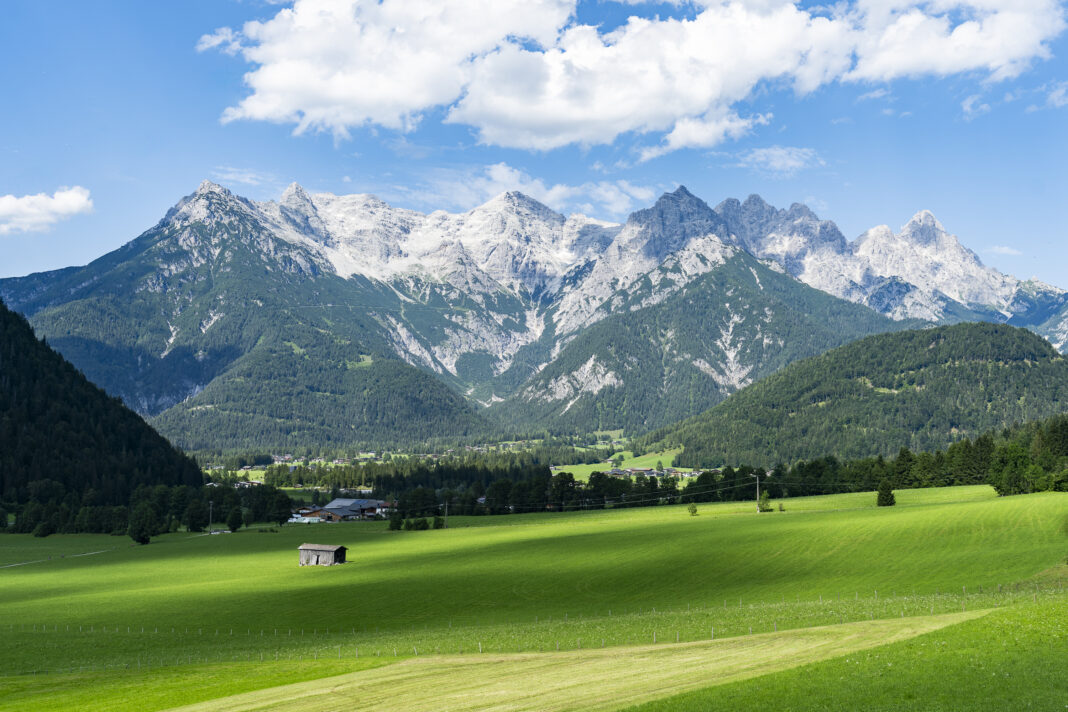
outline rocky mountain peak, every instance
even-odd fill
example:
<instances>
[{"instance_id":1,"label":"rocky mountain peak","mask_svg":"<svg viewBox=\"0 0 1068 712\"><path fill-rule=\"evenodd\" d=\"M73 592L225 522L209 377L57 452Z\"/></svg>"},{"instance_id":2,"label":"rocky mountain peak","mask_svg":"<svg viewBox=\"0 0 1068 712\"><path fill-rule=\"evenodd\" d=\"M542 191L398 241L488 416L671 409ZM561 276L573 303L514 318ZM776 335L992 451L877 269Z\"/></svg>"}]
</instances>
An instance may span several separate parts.
<instances>
[{"instance_id":1,"label":"rocky mountain peak","mask_svg":"<svg viewBox=\"0 0 1068 712\"><path fill-rule=\"evenodd\" d=\"M311 199L309 195L302 186L293 181L283 192L280 199L280 204L287 206L310 203Z\"/></svg>"},{"instance_id":2,"label":"rocky mountain peak","mask_svg":"<svg viewBox=\"0 0 1068 712\"><path fill-rule=\"evenodd\" d=\"M492 213L513 215L533 218L537 220L555 224L563 224L566 218L538 200L518 191L509 191L500 194L484 204L472 210L471 213Z\"/></svg>"},{"instance_id":3,"label":"rocky mountain peak","mask_svg":"<svg viewBox=\"0 0 1068 712\"><path fill-rule=\"evenodd\" d=\"M663 194L652 207L632 213L628 219L626 228L631 232L639 234L644 238L643 250L646 256L661 261L668 255L677 251L693 238L713 234L724 238L729 231L724 219L703 201L692 194L683 185L674 191Z\"/></svg>"},{"instance_id":4,"label":"rocky mountain peak","mask_svg":"<svg viewBox=\"0 0 1068 712\"><path fill-rule=\"evenodd\" d=\"M230 191L224 187L205 178L199 185L193 195L196 196L209 195L213 194L218 195L230 196L232 195Z\"/></svg>"},{"instance_id":5,"label":"rocky mountain peak","mask_svg":"<svg viewBox=\"0 0 1068 712\"><path fill-rule=\"evenodd\" d=\"M902 228L900 236L912 243L922 245L932 245L943 241L946 237L950 237L943 226L929 210L921 210L912 217Z\"/></svg>"}]
</instances>

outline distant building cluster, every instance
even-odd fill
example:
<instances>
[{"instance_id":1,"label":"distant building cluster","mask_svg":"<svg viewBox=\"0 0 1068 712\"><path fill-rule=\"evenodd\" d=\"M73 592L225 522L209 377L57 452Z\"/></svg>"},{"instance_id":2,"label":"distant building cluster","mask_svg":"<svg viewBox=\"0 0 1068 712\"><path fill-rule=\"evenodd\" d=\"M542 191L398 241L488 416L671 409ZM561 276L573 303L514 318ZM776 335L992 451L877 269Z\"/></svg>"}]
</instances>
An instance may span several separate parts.
<instances>
[{"instance_id":1,"label":"distant building cluster","mask_svg":"<svg viewBox=\"0 0 1068 712\"><path fill-rule=\"evenodd\" d=\"M294 510L290 519L289 523L317 523L381 519L389 515L393 505L383 500L367 499L337 498L323 506L308 505L302 506Z\"/></svg>"}]
</instances>

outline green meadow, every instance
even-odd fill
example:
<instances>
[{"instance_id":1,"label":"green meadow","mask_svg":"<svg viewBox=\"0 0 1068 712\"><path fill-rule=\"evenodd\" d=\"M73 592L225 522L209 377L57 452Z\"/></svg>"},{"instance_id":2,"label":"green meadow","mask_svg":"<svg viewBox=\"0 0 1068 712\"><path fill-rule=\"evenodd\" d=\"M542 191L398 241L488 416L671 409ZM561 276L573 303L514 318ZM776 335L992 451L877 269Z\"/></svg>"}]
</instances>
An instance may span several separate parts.
<instances>
[{"instance_id":1,"label":"green meadow","mask_svg":"<svg viewBox=\"0 0 1068 712\"><path fill-rule=\"evenodd\" d=\"M658 463L666 467L671 466L674 457L683 451L680 447L675 449L635 456L632 451L622 451L614 453L611 459L618 457L623 457L622 468L655 468ZM557 471L562 472L569 472L574 475L576 479L586 481L593 472L609 470L615 465L599 463L592 464L568 465L559 467ZM690 471L689 468L679 468L685 471Z\"/></svg>"},{"instance_id":2,"label":"green meadow","mask_svg":"<svg viewBox=\"0 0 1068 712\"><path fill-rule=\"evenodd\" d=\"M999 498L986 486L898 491L896 508L874 508L874 493L787 499L783 510L757 515L751 503L699 504L697 517L681 506L496 517L451 517L450 529L395 533L376 522L287 526L221 535L168 534L141 548L118 536L0 536L0 709L160 709L200 703L204 709L284 709L301 695L331 709L315 691L333 677L339 690L357 691L375 685L423 687L453 665L482 681L499 674L501 690L543 665L547 681L561 675L555 698L539 696L529 709L587 709L562 681L614 664L633 670L661 657L673 676L622 674L604 710L644 703L675 709L710 709L707 697L776 679L779 693L805 665L815 671L802 681L833 686L844 657L855 651L865 666L887 659L908 670L913 643L938 634L969 649L982 646L987 625L1006 631L1029 616L1064 622L1064 561L1068 551L1068 495L1055 493ZM349 563L335 567L297 567L297 547L305 541L346 545ZM769 658L790 664L752 669L729 646L758 645ZM963 661L955 643L943 649L949 666ZM1029 626L1039 653L1047 626ZM338 709L353 709L352 698L338 691ZM988 639L988 658L996 659L1001 649ZM858 701L843 691L842 710ZM929 669L915 663L914 676Z\"/></svg>"}]
</instances>

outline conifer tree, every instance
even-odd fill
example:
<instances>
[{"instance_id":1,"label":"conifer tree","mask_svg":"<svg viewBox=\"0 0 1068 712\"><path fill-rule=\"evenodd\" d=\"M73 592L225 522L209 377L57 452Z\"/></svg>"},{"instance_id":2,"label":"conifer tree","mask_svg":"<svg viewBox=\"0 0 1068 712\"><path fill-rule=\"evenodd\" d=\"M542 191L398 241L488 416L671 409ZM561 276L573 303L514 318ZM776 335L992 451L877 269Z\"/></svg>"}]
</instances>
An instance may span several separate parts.
<instances>
[{"instance_id":1,"label":"conifer tree","mask_svg":"<svg viewBox=\"0 0 1068 712\"><path fill-rule=\"evenodd\" d=\"M877 497L877 506L881 507L888 506L894 506L896 502L891 483L889 479L884 478L879 485Z\"/></svg>"}]
</instances>

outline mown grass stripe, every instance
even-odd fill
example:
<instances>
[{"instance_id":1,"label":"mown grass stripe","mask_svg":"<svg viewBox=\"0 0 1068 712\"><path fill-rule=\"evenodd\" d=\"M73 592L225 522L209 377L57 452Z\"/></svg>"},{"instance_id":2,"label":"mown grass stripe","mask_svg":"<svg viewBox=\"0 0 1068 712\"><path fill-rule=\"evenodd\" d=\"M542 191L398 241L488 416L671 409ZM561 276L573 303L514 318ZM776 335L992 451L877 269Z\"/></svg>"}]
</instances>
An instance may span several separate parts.
<instances>
[{"instance_id":1,"label":"mown grass stripe","mask_svg":"<svg viewBox=\"0 0 1068 712\"><path fill-rule=\"evenodd\" d=\"M890 620L862 622L713 641L609 650L596 649L559 653L449 656L414 658L386 667L258 691L176 709L172 712L285 712L313 708L322 712L369 709L414 712L446 709L456 712L563 712L569 710L611 710L681 692L753 677L914 637L959 622L985 615L986 611Z\"/></svg>"}]
</instances>

